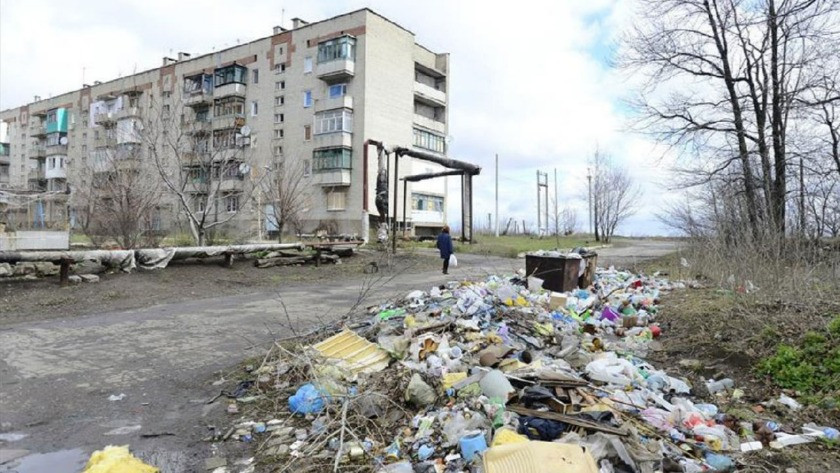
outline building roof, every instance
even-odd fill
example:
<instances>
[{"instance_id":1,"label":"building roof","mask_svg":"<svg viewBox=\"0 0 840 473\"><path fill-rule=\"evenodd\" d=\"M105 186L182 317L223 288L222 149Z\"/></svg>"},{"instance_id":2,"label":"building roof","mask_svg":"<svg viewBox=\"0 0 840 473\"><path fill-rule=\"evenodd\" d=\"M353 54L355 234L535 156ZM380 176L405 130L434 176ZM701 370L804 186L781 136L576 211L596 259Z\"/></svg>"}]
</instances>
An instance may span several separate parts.
<instances>
[{"instance_id":1,"label":"building roof","mask_svg":"<svg viewBox=\"0 0 840 473\"><path fill-rule=\"evenodd\" d=\"M345 13L312 23L308 23L290 31L299 31L323 23L359 13L365 11L377 16L414 36L417 36L410 30L369 8L366 7ZM181 61L174 62L174 64L180 64L203 58L207 56L242 47L268 39L276 35L269 35L254 40L217 51L200 55ZM77 89L62 93L52 97L44 98L36 102L29 102L0 111L2 113L12 111L23 106L35 104L60 97L64 95L72 94L81 91L84 87ZM132 77L142 75L160 69L165 66L159 66L123 77L118 78L96 84L95 86L101 86ZM437 54L425 47L414 42L419 46L428 51Z\"/></svg>"}]
</instances>

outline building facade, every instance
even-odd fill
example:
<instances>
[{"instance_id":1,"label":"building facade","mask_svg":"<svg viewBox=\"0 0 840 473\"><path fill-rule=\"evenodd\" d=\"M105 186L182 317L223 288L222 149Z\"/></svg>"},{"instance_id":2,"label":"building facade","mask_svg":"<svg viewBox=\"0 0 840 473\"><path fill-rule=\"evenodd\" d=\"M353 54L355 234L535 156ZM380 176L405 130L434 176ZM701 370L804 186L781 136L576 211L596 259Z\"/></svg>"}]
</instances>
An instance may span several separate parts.
<instances>
[{"instance_id":1,"label":"building facade","mask_svg":"<svg viewBox=\"0 0 840 473\"><path fill-rule=\"evenodd\" d=\"M169 159L166 165L183 172L174 174L198 183L219 182L210 202L196 202L193 211L205 212L211 220L235 214L223 229L242 240L268 236L275 228L266 216L273 211L258 188L278 164L300 167L306 199L296 230L308 233L321 229L368 238L371 221L379 220L374 200L378 155L368 139L443 155L447 153L449 54L437 54L418 44L413 33L367 8L315 23L294 19L292 29L274 28L273 35L204 56L179 53L178 58L164 58L161 67L103 83L85 84L82 89L0 112L0 188L20 202L5 209L7 225L21 229L77 226L78 205L73 196L96 182L82 176L81 169L127 150L141 159L152 159L149 148L174 136L188 136L192 154L231 148L237 165L206 173L187 168L183 160ZM417 235L434 234L446 221L447 188L443 179L408 184L408 228ZM165 193L156 224L163 232L185 227L184 212L175 196ZM406 157L400 159L399 176L443 171L439 165ZM391 209L396 202L398 219L402 221L403 184L389 191ZM150 140L151 129L162 133Z\"/></svg>"}]
</instances>

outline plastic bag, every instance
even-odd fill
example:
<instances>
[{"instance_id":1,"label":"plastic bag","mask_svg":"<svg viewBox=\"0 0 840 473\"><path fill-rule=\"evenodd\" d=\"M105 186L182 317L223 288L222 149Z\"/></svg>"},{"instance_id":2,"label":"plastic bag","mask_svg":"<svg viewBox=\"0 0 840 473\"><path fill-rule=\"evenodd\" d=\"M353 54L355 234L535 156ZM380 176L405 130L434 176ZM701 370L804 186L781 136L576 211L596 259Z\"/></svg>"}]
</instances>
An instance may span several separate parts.
<instances>
[{"instance_id":1,"label":"plastic bag","mask_svg":"<svg viewBox=\"0 0 840 473\"><path fill-rule=\"evenodd\" d=\"M450 267L457 267L458 263L456 256L453 254L451 254L449 258L449 263Z\"/></svg>"},{"instance_id":2,"label":"plastic bag","mask_svg":"<svg viewBox=\"0 0 840 473\"><path fill-rule=\"evenodd\" d=\"M296 393L288 399L290 409L292 413L303 414L318 413L324 409L326 402L326 396L312 384L308 383L300 387Z\"/></svg>"}]
</instances>

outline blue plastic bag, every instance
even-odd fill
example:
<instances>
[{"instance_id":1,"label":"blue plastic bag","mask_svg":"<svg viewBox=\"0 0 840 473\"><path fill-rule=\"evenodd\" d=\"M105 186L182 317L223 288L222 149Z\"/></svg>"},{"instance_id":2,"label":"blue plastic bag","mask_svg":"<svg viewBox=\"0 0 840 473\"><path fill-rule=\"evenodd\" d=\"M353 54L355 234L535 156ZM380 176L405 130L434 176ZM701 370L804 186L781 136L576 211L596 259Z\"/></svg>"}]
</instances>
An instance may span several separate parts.
<instances>
[{"instance_id":1,"label":"blue plastic bag","mask_svg":"<svg viewBox=\"0 0 840 473\"><path fill-rule=\"evenodd\" d=\"M313 414L324 410L326 404L327 398L325 393L323 393L312 384L308 383L300 387L296 393L288 399L290 411L295 414Z\"/></svg>"}]
</instances>

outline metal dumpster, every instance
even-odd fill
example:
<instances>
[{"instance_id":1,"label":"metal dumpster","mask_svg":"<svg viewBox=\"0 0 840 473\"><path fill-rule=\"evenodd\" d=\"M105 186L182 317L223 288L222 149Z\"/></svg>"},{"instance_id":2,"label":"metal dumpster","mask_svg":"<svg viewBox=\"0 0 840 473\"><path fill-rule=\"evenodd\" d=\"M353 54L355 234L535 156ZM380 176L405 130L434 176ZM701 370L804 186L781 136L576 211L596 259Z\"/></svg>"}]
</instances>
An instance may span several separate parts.
<instances>
[{"instance_id":1,"label":"metal dumpster","mask_svg":"<svg viewBox=\"0 0 840 473\"><path fill-rule=\"evenodd\" d=\"M577 288L582 259L580 255L572 254L559 256L548 256L526 255L526 274L544 280L543 288L558 292L565 292Z\"/></svg>"},{"instance_id":2,"label":"metal dumpster","mask_svg":"<svg viewBox=\"0 0 840 473\"><path fill-rule=\"evenodd\" d=\"M597 263L597 253L581 251L580 254L572 253L556 256L526 255L526 274L544 280L543 288L558 292L566 292L574 289L587 287L591 285L593 280Z\"/></svg>"}]
</instances>

